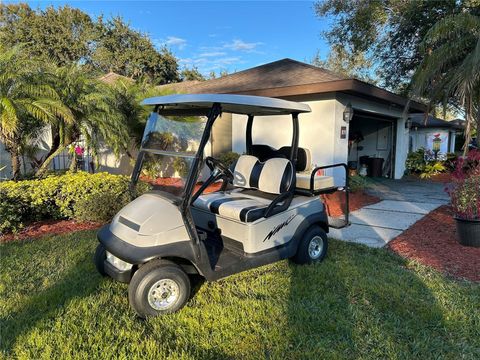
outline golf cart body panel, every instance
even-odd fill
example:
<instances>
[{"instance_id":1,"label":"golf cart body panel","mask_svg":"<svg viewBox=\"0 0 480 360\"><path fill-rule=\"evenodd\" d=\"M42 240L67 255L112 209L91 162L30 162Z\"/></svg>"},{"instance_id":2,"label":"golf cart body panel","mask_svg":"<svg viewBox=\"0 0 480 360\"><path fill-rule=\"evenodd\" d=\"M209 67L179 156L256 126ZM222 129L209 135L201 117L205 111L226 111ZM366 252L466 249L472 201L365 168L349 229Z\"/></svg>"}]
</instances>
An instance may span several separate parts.
<instances>
[{"instance_id":1,"label":"golf cart body panel","mask_svg":"<svg viewBox=\"0 0 480 360\"><path fill-rule=\"evenodd\" d=\"M98 233L100 243L95 259L99 271L119 281L131 282L129 289L130 303L142 303L134 309L141 314L148 314L144 286L159 269L168 265L174 279L167 285L150 285L148 299L154 297L159 304L165 300L157 295L173 296L170 290L173 282L187 288L186 274L198 274L209 280L215 280L249 269L293 257L297 263L310 263L322 260L326 253L329 222L324 204L317 195L324 190L331 190L332 179L317 174L318 167L311 172L311 159L308 149L299 148L299 114L310 111L309 105L278 99L241 95L196 94L192 95L172 95L145 99L142 104L155 106L147 122L139 153L132 176L132 186L139 180L150 182L154 191L142 195L120 210L109 225L104 226ZM210 137L213 124L223 111L247 115L246 138L247 154L241 155L231 168L211 157L204 157L204 150ZM252 127L254 118L269 115L290 115L292 119L292 142L277 150L265 145L253 145L252 140ZM201 171L206 163L212 173L206 181L199 181ZM165 280L160 277L156 284Z\"/></svg>"},{"instance_id":2,"label":"golf cart body panel","mask_svg":"<svg viewBox=\"0 0 480 360\"><path fill-rule=\"evenodd\" d=\"M160 192L153 192L144 194L137 198L120 210L118 214L114 217L110 225L110 231L119 238L128 239L132 245L140 247L148 247L160 245L167 243L188 240L189 236L185 228L182 216L177 206L173 201L168 198L168 194Z\"/></svg>"}]
</instances>

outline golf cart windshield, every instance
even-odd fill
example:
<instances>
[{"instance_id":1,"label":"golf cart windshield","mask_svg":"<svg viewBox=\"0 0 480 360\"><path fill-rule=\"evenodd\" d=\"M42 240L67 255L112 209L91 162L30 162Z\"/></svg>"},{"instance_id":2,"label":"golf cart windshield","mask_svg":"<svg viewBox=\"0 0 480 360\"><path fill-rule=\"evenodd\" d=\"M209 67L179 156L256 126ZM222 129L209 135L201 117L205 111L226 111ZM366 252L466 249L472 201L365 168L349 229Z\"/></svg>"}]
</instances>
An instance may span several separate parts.
<instances>
[{"instance_id":1,"label":"golf cart windshield","mask_svg":"<svg viewBox=\"0 0 480 360\"><path fill-rule=\"evenodd\" d=\"M195 157L206 123L206 116L167 116L156 113L152 113L148 119L142 140L140 156L143 157L139 171L140 179L151 184L154 190L160 190L165 191L177 197L181 196L184 190L186 180Z\"/></svg>"}]
</instances>

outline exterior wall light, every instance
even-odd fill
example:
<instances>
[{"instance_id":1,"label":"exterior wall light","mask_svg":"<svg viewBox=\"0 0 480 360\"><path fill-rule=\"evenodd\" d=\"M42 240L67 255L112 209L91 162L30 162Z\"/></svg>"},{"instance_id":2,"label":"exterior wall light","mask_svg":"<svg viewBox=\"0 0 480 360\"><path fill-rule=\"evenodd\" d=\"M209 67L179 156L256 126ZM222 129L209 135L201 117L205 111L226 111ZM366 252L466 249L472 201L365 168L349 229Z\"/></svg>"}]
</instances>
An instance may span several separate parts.
<instances>
[{"instance_id":1,"label":"exterior wall light","mask_svg":"<svg viewBox=\"0 0 480 360\"><path fill-rule=\"evenodd\" d=\"M343 120L347 123L349 123L352 119L354 114L354 110L351 104L352 103L348 103L344 110L343 115Z\"/></svg>"},{"instance_id":2,"label":"exterior wall light","mask_svg":"<svg viewBox=\"0 0 480 360\"><path fill-rule=\"evenodd\" d=\"M413 123L411 118L407 118L405 124L405 128L410 130L412 127L412 123Z\"/></svg>"}]
</instances>

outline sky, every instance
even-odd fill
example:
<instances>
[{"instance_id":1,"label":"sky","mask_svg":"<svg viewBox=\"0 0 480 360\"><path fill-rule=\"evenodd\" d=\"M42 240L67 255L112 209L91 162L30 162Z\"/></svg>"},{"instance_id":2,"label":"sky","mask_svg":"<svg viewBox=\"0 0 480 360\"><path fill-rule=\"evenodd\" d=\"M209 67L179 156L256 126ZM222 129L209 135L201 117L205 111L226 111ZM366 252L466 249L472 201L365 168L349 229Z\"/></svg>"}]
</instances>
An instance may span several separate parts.
<instances>
[{"instance_id":1,"label":"sky","mask_svg":"<svg viewBox=\"0 0 480 360\"><path fill-rule=\"evenodd\" d=\"M100 15L109 16L121 15L135 29L148 34L157 47L166 45L179 60L180 68L196 66L206 76L212 71L218 72L226 70L230 73L288 57L296 60L309 62L318 52L323 59L328 55L328 45L322 38L321 33L329 28L329 20L316 17L314 11L314 1L125 1L27 1L32 8L45 8L51 5L55 6L68 5L81 9L93 17Z\"/></svg>"}]
</instances>

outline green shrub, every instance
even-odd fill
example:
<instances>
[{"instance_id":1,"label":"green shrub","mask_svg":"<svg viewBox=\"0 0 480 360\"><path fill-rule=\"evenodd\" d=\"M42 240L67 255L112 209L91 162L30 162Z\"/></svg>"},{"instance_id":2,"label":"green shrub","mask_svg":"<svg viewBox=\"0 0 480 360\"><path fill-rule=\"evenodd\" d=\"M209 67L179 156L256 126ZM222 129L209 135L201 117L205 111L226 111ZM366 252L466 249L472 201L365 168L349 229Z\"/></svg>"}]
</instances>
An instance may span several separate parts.
<instances>
[{"instance_id":1,"label":"green shrub","mask_svg":"<svg viewBox=\"0 0 480 360\"><path fill-rule=\"evenodd\" d=\"M365 177L363 177L359 175L349 176L349 187L351 192L363 191L366 188L370 186L370 180Z\"/></svg>"},{"instance_id":2,"label":"green shrub","mask_svg":"<svg viewBox=\"0 0 480 360\"><path fill-rule=\"evenodd\" d=\"M410 174L422 172L424 171L426 165L425 154L425 148L421 148L417 150L417 151L409 153L406 160L406 171Z\"/></svg>"},{"instance_id":3,"label":"green shrub","mask_svg":"<svg viewBox=\"0 0 480 360\"><path fill-rule=\"evenodd\" d=\"M434 175L444 172L445 172L446 168L443 164L442 162L438 161L436 162L431 162L427 163L423 171L421 172L420 177L423 179L427 179Z\"/></svg>"},{"instance_id":4,"label":"green shrub","mask_svg":"<svg viewBox=\"0 0 480 360\"><path fill-rule=\"evenodd\" d=\"M230 152L225 152L218 155L218 160L220 161L227 166L229 166L233 164L240 156L241 155L235 152L229 151Z\"/></svg>"},{"instance_id":5,"label":"green shrub","mask_svg":"<svg viewBox=\"0 0 480 360\"><path fill-rule=\"evenodd\" d=\"M16 182L8 181L0 183L0 194L1 198L0 211L0 232L17 231L29 222L45 219L75 219L85 221L107 221L132 198L146 192L151 187L144 183L139 183L134 191L130 190L130 182L128 177L104 173L90 174L85 172L69 173L58 176L52 176L42 179L20 181Z\"/></svg>"}]
</instances>

